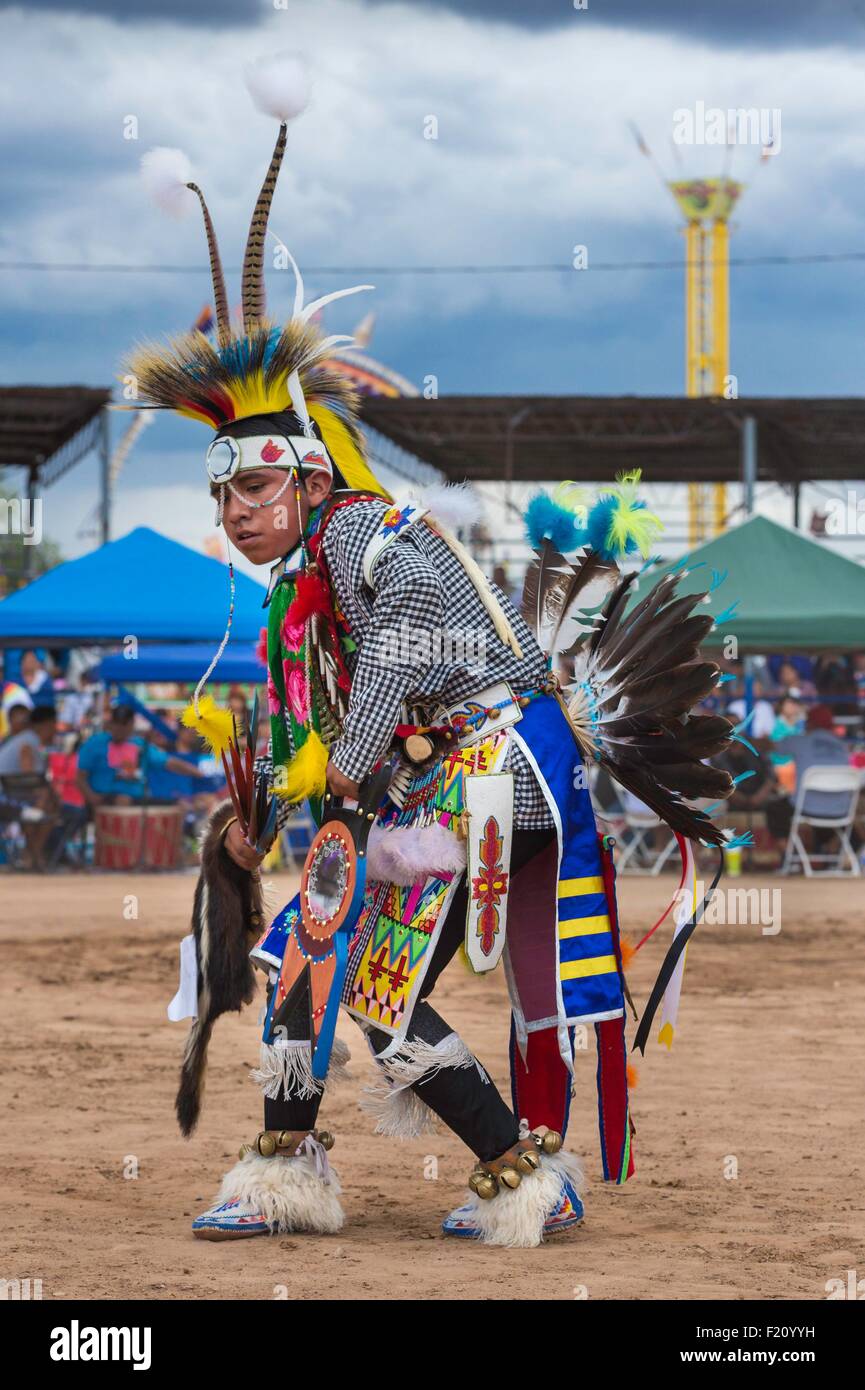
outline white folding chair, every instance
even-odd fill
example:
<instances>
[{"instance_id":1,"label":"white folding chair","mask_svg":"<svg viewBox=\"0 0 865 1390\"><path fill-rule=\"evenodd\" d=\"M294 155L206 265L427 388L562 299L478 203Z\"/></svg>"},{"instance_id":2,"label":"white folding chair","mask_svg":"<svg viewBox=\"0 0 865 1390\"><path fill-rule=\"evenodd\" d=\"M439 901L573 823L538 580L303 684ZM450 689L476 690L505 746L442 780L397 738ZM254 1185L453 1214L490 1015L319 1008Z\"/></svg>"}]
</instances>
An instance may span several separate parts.
<instances>
[{"instance_id":1,"label":"white folding chair","mask_svg":"<svg viewBox=\"0 0 865 1390\"><path fill-rule=\"evenodd\" d=\"M626 804L622 809L625 829L630 832L627 842L622 841L622 849L617 865L617 873L648 873L653 876L658 875L677 847L675 838L671 833L669 841L658 854L649 843L650 836L662 823L655 813L632 810Z\"/></svg>"},{"instance_id":2,"label":"white folding chair","mask_svg":"<svg viewBox=\"0 0 865 1390\"><path fill-rule=\"evenodd\" d=\"M806 770L798 786L792 822L781 872L788 875L796 864L800 863L804 874L809 877L818 876L844 877L861 875L861 867L850 840L850 833L854 823L862 780L861 770L855 768L839 766L812 766ZM842 815L829 817L805 813L804 806L808 794L817 792L848 796L847 807ZM835 853L808 854L800 834L800 827L805 825L820 829L830 829L838 835L839 845ZM815 871L813 867L814 863L827 863L834 867ZM842 864L846 858L850 868L845 869Z\"/></svg>"}]
</instances>

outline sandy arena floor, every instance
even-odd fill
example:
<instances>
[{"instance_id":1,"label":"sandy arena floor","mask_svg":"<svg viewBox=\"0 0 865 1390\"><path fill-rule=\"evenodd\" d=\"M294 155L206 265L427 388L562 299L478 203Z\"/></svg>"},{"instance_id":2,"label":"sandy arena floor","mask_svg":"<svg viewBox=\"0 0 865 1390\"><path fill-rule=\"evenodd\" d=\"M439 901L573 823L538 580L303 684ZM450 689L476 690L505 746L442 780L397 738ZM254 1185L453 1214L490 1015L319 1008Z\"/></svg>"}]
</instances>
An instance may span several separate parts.
<instances>
[{"instance_id":1,"label":"sandy arena floor","mask_svg":"<svg viewBox=\"0 0 865 1390\"><path fill-rule=\"evenodd\" d=\"M345 1017L338 1029L353 1051L353 1082L333 1088L320 1118L338 1134L334 1158L343 1183L347 1222L340 1236L260 1238L228 1245L195 1241L188 1223L210 1203L222 1173L260 1126L259 1096L246 1074L257 1058L257 1006L219 1021L211 1048L208 1091L199 1133L187 1143L176 1130L172 1106L186 1024L168 1024L164 1009L177 984L178 940L187 930L194 875L5 876L0 879L3 1037L2 1096L3 1277L42 1278L44 1298L249 1299L280 1297L339 1299L574 1299L823 1299L828 1279L865 1274L861 1171L865 883L741 879L735 886L782 887L782 930L773 936L752 925L700 927L690 950L677 1041L671 1054L651 1043L634 1096L637 1175L623 1190L601 1183L596 1123L594 1041L579 1055L569 1145L583 1156L590 1178L584 1226L535 1251L507 1251L444 1240L438 1222L462 1197L471 1157L448 1134L402 1144L374 1136L355 1099L372 1071L358 1029ZM508 1016L503 977L473 978L455 961L436 990L437 1005L504 1086ZM654 919L676 886L666 877L620 883L621 922L634 939ZM661 957L661 945L641 951L629 981L641 1007ZM290 897L291 879L272 879L274 907ZM138 920L123 916L129 894L138 895Z\"/></svg>"}]
</instances>

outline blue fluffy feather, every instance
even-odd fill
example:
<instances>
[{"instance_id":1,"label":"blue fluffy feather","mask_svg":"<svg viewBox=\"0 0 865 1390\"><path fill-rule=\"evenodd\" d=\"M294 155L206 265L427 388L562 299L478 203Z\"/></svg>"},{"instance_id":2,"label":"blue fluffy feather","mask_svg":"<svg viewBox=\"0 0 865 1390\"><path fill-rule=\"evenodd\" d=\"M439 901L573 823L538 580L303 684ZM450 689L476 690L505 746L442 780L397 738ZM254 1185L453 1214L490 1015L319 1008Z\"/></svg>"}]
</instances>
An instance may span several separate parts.
<instances>
[{"instance_id":1,"label":"blue fluffy feather","mask_svg":"<svg viewBox=\"0 0 865 1390\"><path fill-rule=\"evenodd\" d=\"M526 532L529 542L534 549L541 549L545 540L549 540L556 549L566 555L585 543L586 533L578 524L574 513L561 507L546 493L541 492L535 495L528 504L525 514Z\"/></svg>"},{"instance_id":2,"label":"blue fluffy feather","mask_svg":"<svg viewBox=\"0 0 865 1390\"><path fill-rule=\"evenodd\" d=\"M600 497L591 509L588 517L587 532L588 544L606 560L615 560L619 552L616 548L608 546L608 539L614 514L619 508L618 497L606 495ZM629 537L623 553L630 554L637 549L637 543ZM645 502L639 501L634 504L636 508L645 509Z\"/></svg>"}]
</instances>

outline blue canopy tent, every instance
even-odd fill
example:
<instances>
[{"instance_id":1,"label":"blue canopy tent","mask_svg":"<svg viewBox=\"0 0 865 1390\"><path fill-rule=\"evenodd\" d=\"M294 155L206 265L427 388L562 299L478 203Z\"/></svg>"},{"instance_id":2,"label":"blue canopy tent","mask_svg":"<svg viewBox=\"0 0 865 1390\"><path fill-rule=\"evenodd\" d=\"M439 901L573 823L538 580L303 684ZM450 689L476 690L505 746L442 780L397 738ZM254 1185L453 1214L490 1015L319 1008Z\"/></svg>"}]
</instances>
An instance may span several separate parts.
<instances>
[{"instance_id":1,"label":"blue canopy tent","mask_svg":"<svg viewBox=\"0 0 865 1390\"><path fill-rule=\"evenodd\" d=\"M96 668L96 676L105 683L168 682L196 683L215 655L216 644L191 643L187 644L157 644L140 647L136 660L130 660L121 652L111 654L103 658ZM265 669L260 661L252 644L230 641L219 662L214 678L220 682L261 683L265 677Z\"/></svg>"},{"instance_id":2,"label":"blue canopy tent","mask_svg":"<svg viewBox=\"0 0 865 1390\"><path fill-rule=\"evenodd\" d=\"M229 582L226 565L142 526L80 558L61 564L0 601L0 647L65 647L83 645L115 645L132 636L140 643L205 643L209 652L198 673L205 669L224 633L228 610ZM235 573L236 591L232 639L239 644L254 645L265 622L264 587L241 573ZM133 661L123 662L125 679L135 681Z\"/></svg>"}]
</instances>

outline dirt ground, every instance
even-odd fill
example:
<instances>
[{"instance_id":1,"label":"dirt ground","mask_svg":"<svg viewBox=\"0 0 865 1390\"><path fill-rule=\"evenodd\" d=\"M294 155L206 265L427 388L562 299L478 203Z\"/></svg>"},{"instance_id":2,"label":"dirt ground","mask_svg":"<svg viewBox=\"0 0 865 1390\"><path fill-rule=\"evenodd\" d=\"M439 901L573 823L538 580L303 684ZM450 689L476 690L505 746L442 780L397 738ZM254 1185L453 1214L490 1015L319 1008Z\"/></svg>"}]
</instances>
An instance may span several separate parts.
<instances>
[{"instance_id":1,"label":"dirt ground","mask_svg":"<svg viewBox=\"0 0 865 1390\"><path fill-rule=\"evenodd\" d=\"M637 1175L622 1189L601 1182L596 1119L594 1037L577 1057L577 1087L568 1146L583 1156L589 1177L585 1225L534 1251L510 1251L445 1240L438 1229L442 1216L461 1200L471 1158L448 1134L400 1144L374 1135L355 1101L372 1070L359 1032L347 1017L338 1030L353 1050L352 1080L331 1090L320 1117L338 1136L333 1158L343 1184L347 1223L338 1237L285 1236L218 1245L192 1239L189 1221L209 1204L224 1170L260 1126L259 1096L246 1074L257 1058L257 1006L219 1021L211 1048L208 1088L200 1130L190 1142L180 1138L171 1109L186 1025L168 1023L164 1010L178 983L178 939L188 930L194 875L4 876L0 882L3 1126L0 1157L4 1206L1 1277L42 1279L43 1298L250 1299L281 1297L339 1299L824 1299L828 1279L865 1276L861 1199L863 935L865 885L742 878L735 886L781 889L781 931L764 935L759 925L701 926L690 948L676 1043L671 1053L651 1042L633 1096ZM504 1086L508 1019L503 976L470 977L456 960L436 988L436 1004ZM636 940L675 889L672 877L620 881L622 927ZM638 1007L644 1002L664 947L641 950L629 978ZM271 879L274 909L291 896L291 878ZM128 920L130 894L138 898L138 920Z\"/></svg>"}]
</instances>

